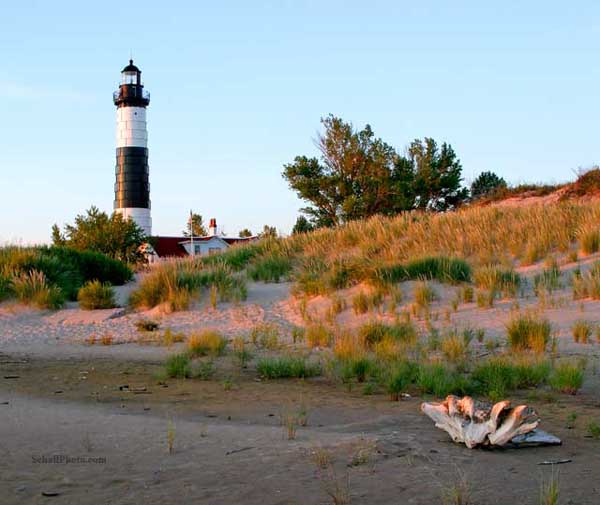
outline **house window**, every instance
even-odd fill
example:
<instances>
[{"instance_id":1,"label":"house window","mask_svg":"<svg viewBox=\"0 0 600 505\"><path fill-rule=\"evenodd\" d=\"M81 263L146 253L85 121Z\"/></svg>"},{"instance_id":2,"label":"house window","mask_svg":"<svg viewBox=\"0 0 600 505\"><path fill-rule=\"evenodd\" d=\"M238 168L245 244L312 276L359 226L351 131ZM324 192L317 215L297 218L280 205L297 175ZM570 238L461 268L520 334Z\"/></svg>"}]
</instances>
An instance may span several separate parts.
<instances>
[{"instance_id":1,"label":"house window","mask_svg":"<svg viewBox=\"0 0 600 505\"><path fill-rule=\"evenodd\" d=\"M221 252L221 249L217 247L210 247L209 250L209 255L217 254Z\"/></svg>"},{"instance_id":2,"label":"house window","mask_svg":"<svg viewBox=\"0 0 600 505\"><path fill-rule=\"evenodd\" d=\"M200 255L201 253L201 246L199 244L195 244L194 247L194 254L196 255Z\"/></svg>"}]
</instances>

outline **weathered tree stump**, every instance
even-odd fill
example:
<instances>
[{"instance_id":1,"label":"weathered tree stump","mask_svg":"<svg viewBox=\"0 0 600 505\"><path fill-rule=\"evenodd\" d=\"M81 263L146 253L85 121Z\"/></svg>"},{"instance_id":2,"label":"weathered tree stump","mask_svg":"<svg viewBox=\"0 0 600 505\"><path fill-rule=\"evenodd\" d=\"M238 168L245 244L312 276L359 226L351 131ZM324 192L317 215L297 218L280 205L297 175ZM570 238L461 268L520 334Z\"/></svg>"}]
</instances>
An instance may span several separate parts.
<instances>
[{"instance_id":1,"label":"weathered tree stump","mask_svg":"<svg viewBox=\"0 0 600 505\"><path fill-rule=\"evenodd\" d=\"M526 434L534 430L540 422L539 418L534 410L524 404L510 409L510 401L506 400L493 404L474 400L468 396L461 398L450 395L443 403L422 403L421 410L434 421L437 427L447 432L456 443L463 443L469 448L480 446L504 446L517 436Z\"/></svg>"}]
</instances>

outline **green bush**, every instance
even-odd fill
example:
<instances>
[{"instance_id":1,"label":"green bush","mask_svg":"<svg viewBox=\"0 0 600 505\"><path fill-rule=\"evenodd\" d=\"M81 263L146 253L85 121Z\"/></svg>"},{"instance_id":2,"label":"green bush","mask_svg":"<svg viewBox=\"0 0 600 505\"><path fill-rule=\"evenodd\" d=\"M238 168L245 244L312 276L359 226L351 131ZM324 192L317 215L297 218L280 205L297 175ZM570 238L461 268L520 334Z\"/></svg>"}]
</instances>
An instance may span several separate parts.
<instances>
[{"instance_id":1,"label":"green bush","mask_svg":"<svg viewBox=\"0 0 600 505\"><path fill-rule=\"evenodd\" d=\"M282 357L274 357L264 358L258 361L257 366L257 371L260 376L267 379L294 378L305 378L320 375L321 371L320 365L316 363L310 363L306 360L299 357L284 356Z\"/></svg>"},{"instance_id":2,"label":"green bush","mask_svg":"<svg viewBox=\"0 0 600 505\"><path fill-rule=\"evenodd\" d=\"M191 376L191 368L190 359L188 355L184 354L177 354L169 357L167 359L165 367L167 376L173 378L187 378Z\"/></svg>"},{"instance_id":3,"label":"green bush","mask_svg":"<svg viewBox=\"0 0 600 505\"><path fill-rule=\"evenodd\" d=\"M481 363L477 364L472 373L471 379L478 393L486 396L495 401L505 398L507 394L516 389L539 386L547 380L551 371L550 361L524 356L511 357L505 356L493 357Z\"/></svg>"},{"instance_id":4,"label":"green bush","mask_svg":"<svg viewBox=\"0 0 600 505\"><path fill-rule=\"evenodd\" d=\"M551 376L549 381L551 386L555 391L575 395L583 384L584 376L584 366L580 363L569 361L562 361L556 365Z\"/></svg>"},{"instance_id":5,"label":"green bush","mask_svg":"<svg viewBox=\"0 0 600 505\"><path fill-rule=\"evenodd\" d=\"M78 299L80 307L85 310L106 309L114 308L116 305L114 288L109 284L104 284L97 280L93 281L90 281L80 288L78 295Z\"/></svg>"},{"instance_id":6,"label":"green bush","mask_svg":"<svg viewBox=\"0 0 600 505\"><path fill-rule=\"evenodd\" d=\"M358 329L358 335L361 341L368 347L372 348L374 345L387 339L394 341L414 344L417 339L417 331L414 325L410 322L404 323L400 322L390 325L377 321L371 321L361 325Z\"/></svg>"},{"instance_id":7,"label":"green bush","mask_svg":"<svg viewBox=\"0 0 600 505\"><path fill-rule=\"evenodd\" d=\"M469 282L471 277L471 269L468 263L462 259L447 257L423 257L425 258L415 259L403 264L384 267L376 269L374 275L375 280L386 283L396 283L411 280L437 280L441 282L448 283Z\"/></svg>"},{"instance_id":8,"label":"green bush","mask_svg":"<svg viewBox=\"0 0 600 505\"><path fill-rule=\"evenodd\" d=\"M451 394L455 394L460 395L469 394L471 390L471 386L464 376L442 364L433 363L420 366L416 383L423 393L433 394L435 396L441 398Z\"/></svg>"},{"instance_id":9,"label":"green bush","mask_svg":"<svg viewBox=\"0 0 600 505\"><path fill-rule=\"evenodd\" d=\"M8 277L10 281L9 288L11 288L12 278L35 271L43 273L48 287L59 288L62 297L71 300L76 300L79 289L84 283L94 280L119 286L132 278L132 272L124 263L110 258L102 254L88 251L77 251L64 247L30 247L24 248L11 246L0 248L0 267L1 277ZM15 296L13 289L7 290L6 282L4 282L4 297ZM49 294L50 298L56 296L56 292Z\"/></svg>"},{"instance_id":10,"label":"green bush","mask_svg":"<svg viewBox=\"0 0 600 505\"><path fill-rule=\"evenodd\" d=\"M415 363L406 361L398 364L391 369L388 373L386 383L387 391L390 395L390 399L393 401L398 401L400 393L406 390L406 388L415 382L419 373L419 366Z\"/></svg>"}]
</instances>

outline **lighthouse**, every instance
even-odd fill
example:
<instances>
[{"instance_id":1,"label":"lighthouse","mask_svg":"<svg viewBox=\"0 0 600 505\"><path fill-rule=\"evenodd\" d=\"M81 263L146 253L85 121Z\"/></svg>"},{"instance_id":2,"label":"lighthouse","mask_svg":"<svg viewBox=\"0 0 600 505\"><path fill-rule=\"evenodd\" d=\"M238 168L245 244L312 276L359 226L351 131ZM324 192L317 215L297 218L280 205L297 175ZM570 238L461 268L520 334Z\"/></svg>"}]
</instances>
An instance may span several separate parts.
<instances>
[{"instance_id":1,"label":"lighthouse","mask_svg":"<svg viewBox=\"0 0 600 505\"><path fill-rule=\"evenodd\" d=\"M117 108L116 149L116 171L114 209L126 219L131 219L138 224L147 235L151 235L152 222L150 208L150 194L147 136L146 115L146 109L150 102L150 95L144 88L141 81L141 72L138 67L133 64L133 60L129 60L129 64L121 71L121 82L118 90L113 93L113 101Z\"/></svg>"}]
</instances>

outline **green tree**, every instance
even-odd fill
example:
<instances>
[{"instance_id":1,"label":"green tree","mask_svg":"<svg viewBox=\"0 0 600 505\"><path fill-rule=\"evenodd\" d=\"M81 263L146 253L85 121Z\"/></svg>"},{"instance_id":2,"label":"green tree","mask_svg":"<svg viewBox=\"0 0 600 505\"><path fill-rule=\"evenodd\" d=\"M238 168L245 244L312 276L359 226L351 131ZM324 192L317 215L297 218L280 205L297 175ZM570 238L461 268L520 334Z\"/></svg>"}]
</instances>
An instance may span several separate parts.
<instances>
[{"instance_id":1,"label":"green tree","mask_svg":"<svg viewBox=\"0 0 600 505\"><path fill-rule=\"evenodd\" d=\"M52 243L56 246L64 246L66 241L66 240L59 227L57 223L52 226L52 233L51 237L52 239Z\"/></svg>"},{"instance_id":2,"label":"green tree","mask_svg":"<svg viewBox=\"0 0 600 505\"><path fill-rule=\"evenodd\" d=\"M139 247L147 241L147 237L141 228L132 220L125 220L121 214L115 212L110 216L93 205L86 213L77 216L73 225L67 224L62 234L57 224L52 227L52 238L55 245L63 245L76 250L83 251L87 250L101 252L112 258L126 262L135 263L143 261L144 257Z\"/></svg>"},{"instance_id":3,"label":"green tree","mask_svg":"<svg viewBox=\"0 0 600 505\"><path fill-rule=\"evenodd\" d=\"M427 137L423 140L417 139L412 142L408 149L407 160L412 167L414 180L413 185L415 200L415 208L423 210L445 211L456 207L468 198L468 189L461 186L462 176L462 166L450 144L444 143L439 148L434 139Z\"/></svg>"},{"instance_id":4,"label":"green tree","mask_svg":"<svg viewBox=\"0 0 600 505\"><path fill-rule=\"evenodd\" d=\"M194 213L188 219L187 229L182 232L184 237L190 237L190 225L194 236L196 237L207 236L207 231L203 222L203 218L200 214Z\"/></svg>"},{"instance_id":5,"label":"green tree","mask_svg":"<svg viewBox=\"0 0 600 505\"><path fill-rule=\"evenodd\" d=\"M314 230L314 226L310 223L306 217L300 214L297 219L295 224L292 230L292 234L296 234L308 232Z\"/></svg>"},{"instance_id":6,"label":"green tree","mask_svg":"<svg viewBox=\"0 0 600 505\"><path fill-rule=\"evenodd\" d=\"M276 228L268 225L264 225L263 230L258 236L260 238L277 238L278 234Z\"/></svg>"},{"instance_id":7,"label":"green tree","mask_svg":"<svg viewBox=\"0 0 600 505\"><path fill-rule=\"evenodd\" d=\"M239 237L242 238L248 238L253 236L251 231L247 228L243 228L239 233Z\"/></svg>"},{"instance_id":8,"label":"green tree","mask_svg":"<svg viewBox=\"0 0 600 505\"><path fill-rule=\"evenodd\" d=\"M402 211L415 209L442 211L456 207L468 197L468 189L461 187L462 167L452 147L444 142L440 148L432 138L416 139L411 143L405 156L399 156L391 146L375 136L369 124L362 130L355 130L351 124L331 115L321 120L325 131L317 138L317 146L321 154L319 158L302 156L296 157L293 163L284 165L283 176L301 199L310 205L300 210L311 219L314 226L335 226L354 219L366 218L375 214L394 215Z\"/></svg>"},{"instance_id":9,"label":"green tree","mask_svg":"<svg viewBox=\"0 0 600 505\"><path fill-rule=\"evenodd\" d=\"M507 184L505 180L489 170L481 173L473 182L471 185L471 198L474 200L485 196L500 189L506 188Z\"/></svg>"},{"instance_id":10,"label":"green tree","mask_svg":"<svg viewBox=\"0 0 600 505\"><path fill-rule=\"evenodd\" d=\"M338 225L347 221L379 213L391 214L397 200L396 190L392 183L393 168L398 156L393 148L375 136L369 124L361 131L354 130L353 125L331 115L321 120L325 131L317 138L317 146L321 154L320 158L296 157L294 162L284 166L283 176L302 199L311 205L301 210L318 226L327 226Z\"/></svg>"}]
</instances>

